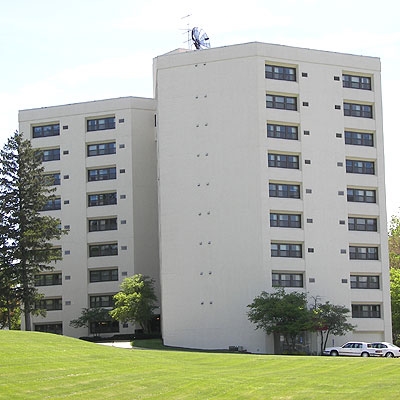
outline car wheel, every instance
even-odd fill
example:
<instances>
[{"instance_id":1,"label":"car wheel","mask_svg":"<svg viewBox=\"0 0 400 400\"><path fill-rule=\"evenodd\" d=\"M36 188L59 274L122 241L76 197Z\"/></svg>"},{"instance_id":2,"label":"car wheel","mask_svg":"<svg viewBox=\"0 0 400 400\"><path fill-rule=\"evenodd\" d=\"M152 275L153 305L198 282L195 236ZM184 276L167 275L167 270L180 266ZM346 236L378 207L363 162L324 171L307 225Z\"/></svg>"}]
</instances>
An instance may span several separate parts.
<instances>
[{"instance_id":1,"label":"car wheel","mask_svg":"<svg viewBox=\"0 0 400 400\"><path fill-rule=\"evenodd\" d=\"M339 355L337 351L335 350L333 351L331 351L330 354L332 356L338 356Z\"/></svg>"},{"instance_id":2,"label":"car wheel","mask_svg":"<svg viewBox=\"0 0 400 400\"><path fill-rule=\"evenodd\" d=\"M367 352L363 352L361 355L361 357L368 357L371 355Z\"/></svg>"},{"instance_id":3,"label":"car wheel","mask_svg":"<svg viewBox=\"0 0 400 400\"><path fill-rule=\"evenodd\" d=\"M393 358L394 356L395 355L391 352L387 352L385 355L385 357L389 358Z\"/></svg>"}]
</instances>

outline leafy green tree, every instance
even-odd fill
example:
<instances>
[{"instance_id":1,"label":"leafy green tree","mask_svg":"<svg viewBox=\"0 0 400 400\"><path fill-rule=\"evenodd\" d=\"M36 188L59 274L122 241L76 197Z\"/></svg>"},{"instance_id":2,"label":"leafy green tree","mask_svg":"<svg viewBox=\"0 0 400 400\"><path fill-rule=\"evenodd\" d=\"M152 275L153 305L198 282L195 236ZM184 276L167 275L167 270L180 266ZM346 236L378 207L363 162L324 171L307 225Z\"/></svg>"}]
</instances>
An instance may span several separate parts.
<instances>
[{"instance_id":1,"label":"leafy green tree","mask_svg":"<svg viewBox=\"0 0 400 400\"><path fill-rule=\"evenodd\" d=\"M73 328L88 327L88 328L92 327L93 333L97 337L101 331L100 327L103 322L108 322L112 320L110 315L109 310L99 307L93 308L83 308L81 316L78 318L70 321L70 326L75 327Z\"/></svg>"},{"instance_id":2,"label":"leafy green tree","mask_svg":"<svg viewBox=\"0 0 400 400\"><path fill-rule=\"evenodd\" d=\"M276 288L274 293L263 292L253 300L249 307L248 317L250 321L256 324L256 329L262 329L268 334L275 333L283 335L286 344L291 352L295 351L296 338L300 333L310 330L312 326L311 314L307 307L307 295L304 293L294 292L286 293L284 288Z\"/></svg>"},{"instance_id":3,"label":"leafy green tree","mask_svg":"<svg viewBox=\"0 0 400 400\"><path fill-rule=\"evenodd\" d=\"M400 216L392 216L389 226L388 242L389 246L389 260L390 268L395 268L400 269Z\"/></svg>"},{"instance_id":4,"label":"leafy green tree","mask_svg":"<svg viewBox=\"0 0 400 400\"><path fill-rule=\"evenodd\" d=\"M154 315L154 311L156 307L157 299L154 288L154 280L148 276L144 276L141 274L135 274L134 276L125 278L121 284L121 291L114 296L115 308L109 313L114 319L124 323L127 322L135 323L139 324L145 333L150 332L150 321Z\"/></svg>"},{"instance_id":5,"label":"leafy green tree","mask_svg":"<svg viewBox=\"0 0 400 400\"><path fill-rule=\"evenodd\" d=\"M355 326L347 322L348 314L350 310L344 306L331 304L329 301L323 304L318 304L311 310L312 312L314 324L314 330L320 333L321 342L320 347L321 355L326 347L329 335L341 336L350 331L354 330Z\"/></svg>"},{"instance_id":6,"label":"leafy green tree","mask_svg":"<svg viewBox=\"0 0 400 400\"><path fill-rule=\"evenodd\" d=\"M393 342L399 343L400 339L400 268L390 268L390 287L391 299L392 321L392 326Z\"/></svg>"},{"instance_id":7,"label":"leafy green tree","mask_svg":"<svg viewBox=\"0 0 400 400\"><path fill-rule=\"evenodd\" d=\"M1 268L3 283L6 287L4 301L10 308L17 304L23 309L26 330L31 330L31 314L43 314L43 310L37 310L35 306L41 297L35 287L35 274L52 269L51 261L61 259L61 253L53 247L52 241L60 238L64 232L59 228L61 220L41 214L47 201L53 197L53 190L44 174L41 152L33 149L29 140L24 139L20 133L15 132L8 140L0 152L0 218L2 225L0 232L0 249L2 253Z\"/></svg>"}]
</instances>

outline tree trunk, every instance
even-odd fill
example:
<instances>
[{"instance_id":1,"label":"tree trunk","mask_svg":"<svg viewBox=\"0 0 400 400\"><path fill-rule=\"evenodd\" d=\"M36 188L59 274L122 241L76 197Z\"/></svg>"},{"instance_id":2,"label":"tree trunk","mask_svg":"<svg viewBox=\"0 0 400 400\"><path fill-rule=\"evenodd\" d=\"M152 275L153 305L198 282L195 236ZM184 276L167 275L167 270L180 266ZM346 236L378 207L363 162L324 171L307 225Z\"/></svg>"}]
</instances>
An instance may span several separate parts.
<instances>
[{"instance_id":1,"label":"tree trunk","mask_svg":"<svg viewBox=\"0 0 400 400\"><path fill-rule=\"evenodd\" d=\"M25 304L24 310L25 326L25 331L31 331L31 313L29 311L29 304Z\"/></svg>"}]
</instances>

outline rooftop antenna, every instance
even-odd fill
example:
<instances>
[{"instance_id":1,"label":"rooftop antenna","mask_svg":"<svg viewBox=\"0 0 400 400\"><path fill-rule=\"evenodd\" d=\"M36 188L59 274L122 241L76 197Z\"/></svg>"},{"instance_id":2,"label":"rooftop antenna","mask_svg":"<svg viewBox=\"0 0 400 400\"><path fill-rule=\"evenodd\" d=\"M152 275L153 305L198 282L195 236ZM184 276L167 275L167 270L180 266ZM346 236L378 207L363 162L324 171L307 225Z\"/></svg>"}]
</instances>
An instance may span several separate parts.
<instances>
[{"instance_id":1,"label":"rooftop antenna","mask_svg":"<svg viewBox=\"0 0 400 400\"><path fill-rule=\"evenodd\" d=\"M191 47L191 31L189 21L189 19L187 23L187 28L184 29L186 34L187 34L187 41L183 42L188 44L188 49L192 48ZM180 19L185 19L190 17L193 14L189 14L185 16Z\"/></svg>"},{"instance_id":2,"label":"rooftop antenna","mask_svg":"<svg viewBox=\"0 0 400 400\"><path fill-rule=\"evenodd\" d=\"M197 27L193 27L191 34L193 43L196 49L199 50L203 49L210 48L210 44L208 36L204 30Z\"/></svg>"}]
</instances>

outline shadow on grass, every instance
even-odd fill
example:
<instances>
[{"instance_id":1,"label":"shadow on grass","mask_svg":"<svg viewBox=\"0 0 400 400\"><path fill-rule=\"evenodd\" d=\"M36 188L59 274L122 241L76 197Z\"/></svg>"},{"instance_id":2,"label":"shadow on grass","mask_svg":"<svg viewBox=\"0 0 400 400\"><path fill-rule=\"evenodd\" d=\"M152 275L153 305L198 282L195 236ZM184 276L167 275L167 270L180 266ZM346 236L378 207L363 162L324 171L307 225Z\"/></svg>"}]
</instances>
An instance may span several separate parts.
<instances>
[{"instance_id":1,"label":"shadow on grass","mask_svg":"<svg viewBox=\"0 0 400 400\"><path fill-rule=\"evenodd\" d=\"M178 347L166 346L163 344L162 339L138 339L131 342L133 348L151 349L156 350L174 351L191 352L217 353L244 354L248 352L229 351L231 350L225 349L209 350Z\"/></svg>"}]
</instances>

